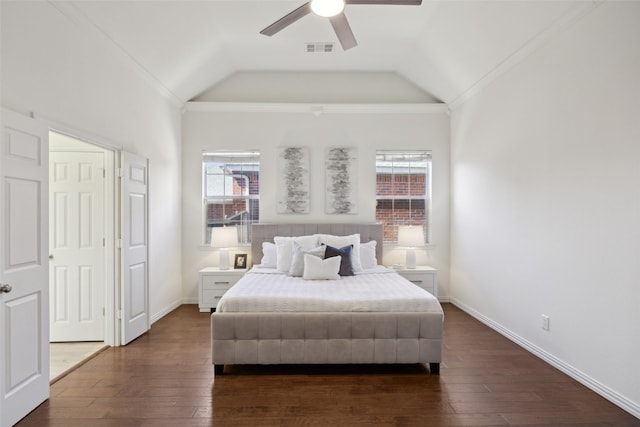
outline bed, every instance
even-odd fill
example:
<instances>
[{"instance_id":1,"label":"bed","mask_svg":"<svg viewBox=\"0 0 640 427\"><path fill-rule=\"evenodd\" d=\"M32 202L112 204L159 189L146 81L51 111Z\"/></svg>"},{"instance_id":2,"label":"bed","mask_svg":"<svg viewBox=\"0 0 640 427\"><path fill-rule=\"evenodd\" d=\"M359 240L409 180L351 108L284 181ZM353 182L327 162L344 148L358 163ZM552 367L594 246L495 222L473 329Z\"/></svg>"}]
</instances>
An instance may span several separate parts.
<instances>
[{"instance_id":1,"label":"bed","mask_svg":"<svg viewBox=\"0 0 640 427\"><path fill-rule=\"evenodd\" d=\"M438 374L442 355L443 310L436 298L389 269L371 264L370 256L382 261L382 224L255 224L252 228L252 259L263 263L254 266L220 299L215 312L211 314L212 358L216 375L222 375L225 365L320 364L429 364L430 374ZM336 280L308 280L307 274L327 274L323 272L339 264L341 276ZM345 243L352 243L339 249L347 251L337 258L327 259L312 253L321 246L325 252ZM341 275L347 259L356 273ZM267 259L273 247L277 247L277 263Z\"/></svg>"}]
</instances>

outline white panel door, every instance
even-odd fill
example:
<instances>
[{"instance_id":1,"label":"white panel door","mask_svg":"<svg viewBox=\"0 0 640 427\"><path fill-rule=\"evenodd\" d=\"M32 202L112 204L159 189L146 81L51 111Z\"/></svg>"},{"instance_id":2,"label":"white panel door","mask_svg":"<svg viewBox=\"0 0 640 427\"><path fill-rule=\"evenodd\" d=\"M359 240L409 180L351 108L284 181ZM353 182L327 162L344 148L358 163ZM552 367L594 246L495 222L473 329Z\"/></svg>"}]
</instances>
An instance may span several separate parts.
<instances>
[{"instance_id":1,"label":"white panel door","mask_svg":"<svg viewBox=\"0 0 640 427\"><path fill-rule=\"evenodd\" d=\"M10 427L49 397L49 328L48 307L48 129L36 121L9 111L2 110L2 134L0 148L0 282L2 286L0 294L0 427Z\"/></svg>"},{"instance_id":2,"label":"white panel door","mask_svg":"<svg viewBox=\"0 0 640 427\"><path fill-rule=\"evenodd\" d=\"M50 152L49 166L50 200L49 224L50 228L50 338L50 342L79 341L104 341L104 287L105 283L104 210L104 154L100 152Z\"/></svg>"},{"instance_id":3,"label":"white panel door","mask_svg":"<svg viewBox=\"0 0 640 427\"><path fill-rule=\"evenodd\" d=\"M122 289L121 293L122 301L122 344L128 343L149 330L150 326L148 280L148 173L148 159L128 153L122 153L122 166L123 171L122 184L122 228L123 232L122 243Z\"/></svg>"}]
</instances>

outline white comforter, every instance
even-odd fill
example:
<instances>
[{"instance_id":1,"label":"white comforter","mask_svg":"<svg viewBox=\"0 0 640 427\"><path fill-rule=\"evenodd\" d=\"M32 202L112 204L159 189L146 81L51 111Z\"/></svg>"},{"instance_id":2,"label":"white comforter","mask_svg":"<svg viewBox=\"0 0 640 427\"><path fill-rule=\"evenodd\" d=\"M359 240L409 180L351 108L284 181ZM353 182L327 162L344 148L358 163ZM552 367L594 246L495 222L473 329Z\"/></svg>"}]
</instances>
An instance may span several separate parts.
<instances>
[{"instance_id":1,"label":"white comforter","mask_svg":"<svg viewBox=\"0 0 640 427\"><path fill-rule=\"evenodd\" d=\"M382 267L352 276L343 277L338 280L305 280L301 278L288 276L271 269L254 268L226 292L217 305L217 312L383 312L387 311L400 312L443 312L439 302L432 294L405 279L393 270Z\"/></svg>"}]
</instances>

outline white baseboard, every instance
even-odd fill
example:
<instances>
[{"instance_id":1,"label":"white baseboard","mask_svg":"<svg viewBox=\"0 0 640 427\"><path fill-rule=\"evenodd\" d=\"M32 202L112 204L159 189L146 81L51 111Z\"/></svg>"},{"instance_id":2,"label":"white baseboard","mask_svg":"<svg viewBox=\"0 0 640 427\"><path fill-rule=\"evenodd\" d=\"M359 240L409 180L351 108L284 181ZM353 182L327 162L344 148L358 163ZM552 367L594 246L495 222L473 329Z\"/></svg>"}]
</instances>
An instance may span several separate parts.
<instances>
[{"instance_id":1,"label":"white baseboard","mask_svg":"<svg viewBox=\"0 0 640 427\"><path fill-rule=\"evenodd\" d=\"M156 322L177 308L181 305L182 305L182 301L181 300L177 300L172 303L164 308L159 312L155 314L151 317L151 324L155 323Z\"/></svg>"},{"instance_id":2,"label":"white baseboard","mask_svg":"<svg viewBox=\"0 0 640 427\"><path fill-rule=\"evenodd\" d=\"M198 297L183 297L182 300L182 304L199 304L199 302Z\"/></svg>"},{"instance_id":3,"label":"white baseboard","mask_svg":"<svg viewBox=\"0 0 640 427\"><path fill-rule=\"evenodd\" d=\"M603 397L638 418L640 418L640 404L634 402L587 375L574 367L544 350L499 324L453 297L448 297L449 301L454 305L481 322L522 347Z\"/></svg>"}]
</instances>

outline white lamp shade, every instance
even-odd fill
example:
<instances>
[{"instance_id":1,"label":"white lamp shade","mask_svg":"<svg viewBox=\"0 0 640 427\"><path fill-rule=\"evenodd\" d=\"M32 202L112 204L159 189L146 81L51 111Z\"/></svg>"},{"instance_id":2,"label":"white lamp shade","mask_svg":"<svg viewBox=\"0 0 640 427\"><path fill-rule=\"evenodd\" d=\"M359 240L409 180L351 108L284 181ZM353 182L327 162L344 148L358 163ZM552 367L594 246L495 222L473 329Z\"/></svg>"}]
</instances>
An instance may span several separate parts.
<instances>
[{"instance_id":1,"label":"white lamp shade","mask_svg":"<svg viewBox=\"0 0 640 427\"><path fill-rule=\"evenodd\" d=\"M219 248L223 248L236 247L238 244L238 236L236 227L213 227L211 234L211 247Z\"/></svg>"},{"instance_id":2,"label":"white lamp shade","mask_svg":"<svg viewBox=\"0 0 640 427\"><path fill-rule=\"evenodd\" d=\"M415 247L424 246L425 242L424 237L424 231L422 226L398 226L398 238L397 242L398 246L411 247Z\"/></svg>"},{"instance_id":3,"label":"white lamp shade","mask_svg":"<svg viewBox=\"0 0 640 427\"><path fill-rule=\"evenodd\" d=\"M344 8L344 0L311 0L311 8L314 13L320 16L325 17L331 17L336 15L342 12Z\"/></svg>"}]
</instances>

